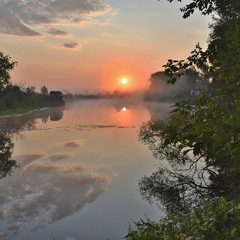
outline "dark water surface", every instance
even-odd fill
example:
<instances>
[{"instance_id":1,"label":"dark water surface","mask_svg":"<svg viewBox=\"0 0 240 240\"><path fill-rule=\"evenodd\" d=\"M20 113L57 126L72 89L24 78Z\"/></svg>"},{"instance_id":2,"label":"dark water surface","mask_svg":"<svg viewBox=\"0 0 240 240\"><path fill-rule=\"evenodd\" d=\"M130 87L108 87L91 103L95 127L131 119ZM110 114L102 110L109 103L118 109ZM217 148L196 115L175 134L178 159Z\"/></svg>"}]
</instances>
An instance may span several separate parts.
<instances>
[{"instance_id":1,"label":"dark water surface","mask_svg":"<svg viewBox=\"0 0 240 240\"><path fill-rule=\"evenodd\" d=\"M155 220L164 215L158 207L143 200L138 190L138 181L143 175L153 173L157 163L148 149L138 141L138 130L142 122L158 118L164 118L167 113L168 105L156 105L139 102L127 101L91 100L68 104L63 108L48 109L10 118L4 117L0 118L1 133L10 132L12 141L14 145L12 159L16 160L19 166L14 171L12 175L0 180L0 239L27 240L81 240L122 239L127 232L129 221L147 217Z\"/></svg>"}]
</instances>

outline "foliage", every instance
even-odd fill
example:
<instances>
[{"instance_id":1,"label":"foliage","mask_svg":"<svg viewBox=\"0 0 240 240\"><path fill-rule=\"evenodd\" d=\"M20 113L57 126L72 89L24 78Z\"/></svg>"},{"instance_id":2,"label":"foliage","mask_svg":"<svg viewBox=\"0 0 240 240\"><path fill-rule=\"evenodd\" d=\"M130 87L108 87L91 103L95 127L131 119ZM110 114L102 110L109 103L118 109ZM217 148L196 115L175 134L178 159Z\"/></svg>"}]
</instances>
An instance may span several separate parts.
<instances>
[{"instance_id":1,"label":"foliage","mask_svg":"<svg viewBox=\"0 0 240 240\"><path fill-rule=\"evenodd\" d=\"M23 89L16 85L12 85L10 84L2 90L0 94L0 114L4 114L7 112L21 112L26 110L44 107L51 106L51 103L50 96L45 94L40 94L36 92L35 93L35 88L34 86L30 86L25 89Z\"/></svg>"},{"instance_id":2,"label":"foliage","mask_svg":"<svg viewBox=\"0 0 240 240\"><path fill-rule=\"evenodd\" d=\"M49 92L47 87L46 86L42 86L41 89L41 93L45 95L48 95Z\"/></svg>"},{"instance_id":3,"label":"foliage","mask_svg":"<svg viewBox=\"0 0 240 240\"><path fill-rule=\"evenodd\" d=\"M240 172L230 172L228 171L231 166L232 165L225 161L219 161L213 164L204 162L204 157L194 156L192 152L188 152L187 145L182 145L184 143L168 144L170 133L165 129L171 125L171 131L175 133L179 119L174 115L172 115L168 122L159 121L155 122L151 121L143 124L140 129L139 136L140 141L147 145L152 152L154 157L161 160L162 164L160 164L159 169L150 176L144 176L139 181L140 193L145 199L151 202L154 200L163 204L168 214L174 211L185 212L201 204L202 199L209 200L213 198L223 196L230 200L236 196L235 190L237 185L240 184ZM177 130L181 133L181 128ZM174 135L170 136L174 140Z\"/></svg>"},{"instance_id":4,"label":"foliage","mask_svg":"<svg viewBox=\"0 0 240 240\"><path fill-rule=\"evenodd\" d=\"M181 214L174 214L164 217L157 223L149 220L145 221L141 220L134 223L134 227L130 226L128 233L125 238L128 240L173 240L188 240L192 239L194 240L201 239L206 240L213 239L224 240L228 239L232 240L236 240L240 238L240 231L239 227L240 223L240 206L235 202L231 201L227 201L223 198L221 198L212 202L204 202L201 207L195 208L193 212Z\"/></svg>"},{"instance_id":5,"label":"foliage","mask_svg":"<svg viewBox=\"0 0 240 240\"><path fill-rule=\"evenodd\" d=\"M48 94L48 90L46 86L42 86L40 94L36 92L36 86L29 86L25 89L11 83L10 82L10 71L16 66L17 62L11 60L11 57L0 52L0 115L10 113L15 113L24 112L30 109L46 107L59 105L51 99L51 98ZM63 99L61 103L64 103Z\"/></svg>"},{"instance_id":6,"label":"foliage","mask_svg":"<svg viewBox=\"0 0 240 240\"><path fill-rule=\"evenodd\" d=\"M0 134L0 179L1 179L12 173L14 168L18 167L17 166L16 160L11 159L13 148L14 146L11 138L11 134L5 131L1 131Z\"/></svg>"},{"instance_id":7,"label":"foliage","mask_svg":"<svg viewBox=\"0 0 240 240\"><path fill-rule=\"evenodd\" d=\"M212 7L210 7L208 0L201 10L210 8L215 11L219 16L214 18L214 22L211 26L212 31L210 35L208 48L205 52L198 44L196 48L186 60L169 60L165 67L165 73L170 77L169 82L174 84L177 78L187 73L193 65L208 77L212 79L212 86L209 92L205 92L197 99L193 101L184 101L175 103L173 113L175 116L175 120L168 123L163 133L165 140L164 145L174 145L181 149L184 154L191 152L199 159L203 158L208 165L215 165L223 162L233 167L235 171L240 169L240 150L239 146L240 134L240 113L239 102L240 86L239 84L240 76L240 14L239 1L232 0L222 1L212 1ZM199 0L195 0L191 8L196 8L205 1Z\"/></svg>"},{"instance_id":8,"label":"foliage","mask_svg":"<svg viewBox=\"0 0 240 240\"><path fill-rule=\"evenodd\" d=\"M232 11L240 9L240 4L238 0L192 0L192 2L188 4L184 7L180 8L181 12L183 12L183 18L187 18L192 14L193 14L196 9L197 9L204 15L208 15L212 13L216 13L220 15L228 15L232 13ZM170 3L174 1L174 0L166 0L170 2ZM182 0L175 0L175 1L182 2ZM157 0L159 1L161 0Z\"/></svg>"},{"instance_id":9,"label":"foliage","mask_svg":"<svg viewBox=\"0 0 240 240\"><path fill-rule=\"evenodd\" d=\"M182 10L187 18L195 9L199 9L204 14L214 11L216 15L211 26L212 31L208 40L209 44L205 52L198 43L187 60L169 60L165 66L165 72L169 77L169 83L174 84L180 77L189 73L194 66L203 75L211 80L210 88L194 100L180 101L174 104L170 119L166 122L150 123L143 124L139 134L140 140L149 146L156 158L168 160L170 169L161 167L150 177L143 177L140 182L140 191L147 200L158 199L165 205L170 202L170 206L186 210L186 206L196 201L195 195L212 197L219 196L232 196L232 192L239 183L240 157L240 149L239 145L240 135L240 97L240 14L239 1L231 0L224 1L216 0L210 1L194 0ZM199 162L204 162L201 170L197 166ZM240 193L234 192L234 196Z\"/></svg>"},{"instance_id":10,"label":"foliage","mask_svg":"<svg viewBox=\"0 0 240 240\"><path fill-rule=\"evenodd\" d=\"M167 208L167 216L158 223L140 221L135 224L136 229L130 229L126 239L130 240L137 239L240 239L239 177L240 171L240 74L240 0L192 0L182 9L184 19L188 17L197 9L204 15L214 13L207 49L203 50L198 43L187 60L175 60L169 59L165 66L165 72L169 77L168 83L174 84L181 77L188 73L192 67L196 68L203 76L211 81L210 88L194 100L180 101L174 104L170 118L167 122L149 123L144 124L140 132L140 140L147 144L153 152L154 156L160 159L165 159L169 162L166 168L161 167L149 177L143 177L140 182L140 190L144 197L150 200L159 199ZM193 196L200 193L195 205ZM218 200L213 200L221 194L225 197ZM196 182L200 172L200 181ZM197 168L201 162L202 169ZM190 203L194 209L188 207ZM201 196L203 192L205 201ZM175 0L167 0L171 3Z\"/></svg>"},{"instance_id":11,"label":"foliage","mask_svg":"<svg viewBox=\"0 0 240 240\"><path fill-rule=\"evenodd\" d=\"M0 54L0 91L2 91L10 82L10 71L14 69L14 68L17 64L17 62L16 61L12 61L10 56L6 55L4 55L1 51Z\"/></svg>"}]
</instances>

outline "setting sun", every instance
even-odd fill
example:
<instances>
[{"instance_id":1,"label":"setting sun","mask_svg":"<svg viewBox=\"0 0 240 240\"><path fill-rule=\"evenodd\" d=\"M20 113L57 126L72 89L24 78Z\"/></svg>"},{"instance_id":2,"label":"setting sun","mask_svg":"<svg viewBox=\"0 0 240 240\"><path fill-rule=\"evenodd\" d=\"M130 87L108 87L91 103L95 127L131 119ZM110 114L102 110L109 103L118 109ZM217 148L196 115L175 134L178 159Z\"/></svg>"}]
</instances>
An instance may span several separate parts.
<instances>
[{"instance_id":1,"label":"setting sun","mask_svg":"<svg viewBox=\"0 0 240 240\"><path fill-rule=\"evenodd\" d=\"M125 112L127 110L126 107L123 107L122 110L123 111Z\"/></svg>"},{"instance_id":2,"label":"setting sun","mask_svg":"<svg viewBox=\"0 0 240 240\"><path fill-rule=\"evenodd\" d=\"M126 84L127 83L127 79L125 78L124 78L120 81L124 84Z\"/></svg>"},{"instance_id":3,"label":"setting sun","mask_svg":"<svg viewBox=\"0 0 240 240\"><path fill-rule=\"evenodd\" d=\"M123 89L126 91L133 91L139 89L144 88L144 86L148 85L148 81L145 80L148 79L149 75L150 74L146 72L146 67L137 58L125 58L118 57L114 58L109 58L104 64L101 71L101 88L110 91L114 91L117 89Z\"/></svg>"}]
</instances>

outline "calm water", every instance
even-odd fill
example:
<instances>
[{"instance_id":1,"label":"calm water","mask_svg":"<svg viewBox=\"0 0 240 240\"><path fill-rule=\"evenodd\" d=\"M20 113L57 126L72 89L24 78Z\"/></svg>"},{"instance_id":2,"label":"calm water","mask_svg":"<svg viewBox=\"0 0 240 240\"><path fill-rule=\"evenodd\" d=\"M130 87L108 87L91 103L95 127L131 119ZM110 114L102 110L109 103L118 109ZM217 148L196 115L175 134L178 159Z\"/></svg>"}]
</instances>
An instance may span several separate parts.
<instances>
[{"instance_id":1,"label":"calm water","mask_svg":"<svg viewBox=\"0 0 240 240\"><path fill-rule=\"evenodd\" d=\"M155 220L164 215L158 207L143 200L138 191L138 181L143 175L148 174L156 170L157 161L153 159L150 151L138 141L138 131L142 122L166 116L168 107L164 105L153 105L141 102L127 101L89 100L66 105L64 109L58 108L21 116L8 118L0 118L0 126L15 132L12 137L14 145L12 158L17 160L19 166L12 175L0 180L0 201L1 205L0 214L0 239L27 240L81 240L122 239L127 232L129 221L147 217Z\"/></svg>"}]
</instances>

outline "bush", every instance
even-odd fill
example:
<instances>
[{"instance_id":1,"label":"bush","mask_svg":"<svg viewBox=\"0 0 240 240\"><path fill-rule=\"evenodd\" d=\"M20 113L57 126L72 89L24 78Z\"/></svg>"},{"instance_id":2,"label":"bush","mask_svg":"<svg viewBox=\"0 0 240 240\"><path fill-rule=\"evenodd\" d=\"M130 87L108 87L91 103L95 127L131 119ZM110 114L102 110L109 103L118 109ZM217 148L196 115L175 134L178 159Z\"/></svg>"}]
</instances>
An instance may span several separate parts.
<instances>
[{"instance_id":1,"label":"bush","mask_svg":"<svg viewBox=\"0 0 240 240\"><path fill-rule=\"evenodd\" d=\"M141 220L137 222L134 222L134 227L130 226L128 233L125 239L130 240L184 240L197 239L210 240L214 239L223 240L229 239L230 240L240 239L240 208L239 201L227 201L223 198L221 198L211 203L207 202L203 203L202 207L196 208L192 213L180 214L173 214L161 219L158 223L149 220L145 221Z\"/></svg>"}]
</instances>

